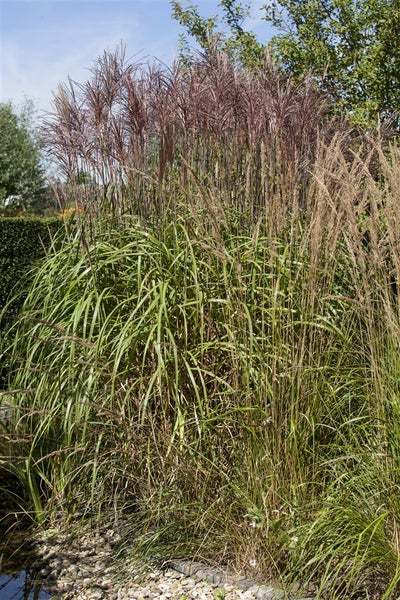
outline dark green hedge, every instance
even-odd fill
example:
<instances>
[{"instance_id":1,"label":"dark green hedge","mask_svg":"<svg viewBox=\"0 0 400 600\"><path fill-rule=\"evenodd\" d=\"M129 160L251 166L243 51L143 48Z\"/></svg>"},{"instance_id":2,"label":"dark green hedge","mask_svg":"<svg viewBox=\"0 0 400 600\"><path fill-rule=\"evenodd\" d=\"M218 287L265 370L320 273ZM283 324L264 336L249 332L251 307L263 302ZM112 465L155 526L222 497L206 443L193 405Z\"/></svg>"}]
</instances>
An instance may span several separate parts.
<instances>
[{"instance_id":1,"label":"dark green hedge","mask_svg":"<svg viewBox=\"0 0 400 600\"><path fill-rule=\"evenodd\" d=\"M9 364L8 347L12 340L13 333L9 329L20 311L30 280L30 275L35 264L45 256L46 251L50 246L55 236L61 244L62 236L58 235L64 228L64 221L59 218L29 218L25 217L13 218L2 217L0 221L0 311L1 315L0 322L0 389L7 389L10 376L8 368Z\"/></svg>"},{"instance_id":2,"label":"dark green hedge","mask_svg":"<svg viewBox=\"0 0 400 600\"><path fill-rule=\"evenodd\" d=\"M26 276L36 262L45 256L46 249L50 246L52 238L65 226L60 218L22 218L0 218L0 310L2 310L14 293L20 290L22 285L27 285ZM22 301L22 297L17 301L13 302L7 309L6 313L3 317L3 322L13 318L20 308Z\"/></svg>"}]
</instances>

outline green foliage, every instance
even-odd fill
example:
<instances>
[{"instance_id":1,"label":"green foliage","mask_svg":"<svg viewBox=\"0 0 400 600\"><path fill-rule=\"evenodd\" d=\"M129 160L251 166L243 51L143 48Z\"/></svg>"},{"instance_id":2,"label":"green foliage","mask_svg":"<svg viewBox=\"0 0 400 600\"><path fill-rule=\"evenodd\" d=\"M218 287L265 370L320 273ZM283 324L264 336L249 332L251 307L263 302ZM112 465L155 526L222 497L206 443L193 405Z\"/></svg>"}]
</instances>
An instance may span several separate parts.
<instances>
[{"instance_id":1,"label":"green foliage","mask_svg":"<svg viewBox=\"0 0 400 600\"><path fill-rule=\"evenodd\" d=\"M284 505L304 496L310 499L315 492L311 467L319 450L318 437L324 445L334 440L337 423L347 419L348 382L357 368L364 382L364 365L358 367L347 345L346 330L357 316L341 299L324 300L333 286L335 269L311 276L307 249L301 249L301 229L293 221L275 241L266 222L249 234L235 234L236 215L225 215L227 229L224 242L194 226L190 213L176 222L162 222L146 229L137 224L112 230L98 222L95 241L74 239L48 258L35 275L15 337L13 370L15 388L27 391L17 395L21 419L17 434L32 436L26 463L20 473L37 507L37 488L44 491L43 503L63 511L86 510L93 513L115 503L140 505L141 517L154 525L155 514L168 513L173 505L187 506L187 519L196 518L193 512L211 511L195 535L202 537L208 527L216 528L214 548L218 548L222 525L211 508L218 499L236 522L233 532L247 513L266 525L262 502L280 514ZM152 514L153 489L146 481L165 491L161 506ZM337 373L330 366L333 355L341 366L341 386L335 384ZM318 433L315 427L323 418L332 435ZM210 483L199 493L203 472L210 472ZM336 405L336 412L324 413L327 399ZM260 478L254 470L262 462L264 475ZM279 463L281 471L272 480L270 475ZM274 545L278 552L283 523ZM319 285L320 299L314 295L312 286ZM193 546L194 539L186 539L184 543ZM305 355L301 349L312 344Z\"/></svg>"},{"instance_id":2,"label":"green foliage","mask_svg":"<svg viewBox=\"0 0 400 600\"><path fill-rule=\"evenodd\" d=\"M61 219L5 218L0 218L0 310L4 309L14 293L18 291L22 283L24 290L27 283L27 274L37 261L45 256L46 250L50 247L53 236L60 230L63 225ZM6 312L2 318L7 320L16 315L23 301L23 295L7 306Z\"/></svg>"},{"instance_id":3,"label":"green foliage","mask_svg":"<svg viewBox=\"0 0 400 600\"><path fill-rule=\"evenodd\" d=\"M30 503L23 505L45 524L57 515L83 514L92 518L115 510L125 516L124 529L130 546L133 539L152 556L195 554L253 569L258 575L277 577L286 571L288 583L318 582L320 598L357 598L364 588L382 598L398 598L400 504L398 495L400 458L398 325L399 297L391 291L400 274L399 220L397 205L399 148L372 148L379 156L380 182L374 182L361 155L346 158L337 139L318 156L305 208L300 209L294 197L287 211L277 195L256 223L246 210L239 214L226 203L211 205L208 197L143 225L138 218L105 219L86 225L57 251L53 247L35 274L13 337L11 369L15 389L7 390L16 403L15 421L1 436L4 467L19 480Z\"/></svg>"},{"instance_id":4,"label":"green foliage","mask_svg":"<svg viewBox=\"0 0 400 600\"><path fill-rule=\"evenodd\" d=\"M384 120L391 118L398 124L396 113L400 110L400 14L398 0L306 0L270 0L260 9L264 11L264 19L275 27L278 32L269 45L275 59L289 76L300 79L312 72L322 89L337 100L339 110L351 118L352 122L363 127L375 126L378 118ZM243 30L242 23L250 8L235 0L225 0L220 2L223 12L222 17L202 18L197 6L189 2L184 9L183 3L176 0L171 2L173 10L172 16L179 22L204 50L214 47L224 50L244 65L253 67L262 64L265 55L266 47L259 43L254 33ZM190 50L184 37L183 56L190 56ZM229 32L221 31L221 25L225 26Z\"/></svg>"},{"instance_id":5,"label":"green foliage","mask_svg":"<svg viewBox=\"0 0 400 600\"><path fill-rule=\"evenodd\" d=\"M30 212L40 211L46 200L44 176L38 140L32 125L32 109L30 104L26 104L19 115L11 103L0 103L0 209L3 214L12 214L19 211Z\"/></svg>"},{"instance_id":6,"label":"green foliage","mask_svg":"<svg viewBox=\"0 0 400 600\"><path fill-rule=\"evenodd\" d=\"M269 73L253 77L218 52L189 69L180 64L172 80L139 78L142 88L122 60L105 55L89 86L80 90L61 88L57 101L58 118L48 130L61 163L81 166L87 174L107 172L108 193L96 206L96 185L80 184L85 209L74 211L78 227L59 249L53 245L34 273L21 313L10 331L7 402L15 404L12 422L0 422L1 466L23 486L22 507L44 525L72 517L120 517L129 548L133 540L154 559L168 555L200 556L269 578L317 582L319 598L399 597L400 532L400 371L399 346L400 282L399 147L366 140L358 152L349 147L349 132L321 135L322 112L313 95ZM135 217L119 175L129 153L145 170L134 169L139 199L148 205ZM142 101L121 114L114 103L124 90L145 90ZM111 136L127 126L133 144L118 155L120 138ZM68 137L67 111L81 126L76 138ZM100 132L110 123L122 125L110 129L106 156ZM100 124L95 118L106 97L108 108ZM133 129L145 114L152 125ZM183 113L199 120L172 121ZM154 137L154 123L160 123L159 137ZM148 141L153 155L148 162Z\"/></svg>"},{"instance_id":7,"label":"green foliage","mask_svg":"<svg viewBox=\"0 0 400 600\"><path fill-rule=\"evenodd\" d=\"M197 6L191 2L186 2L186 8L179 0L171 0L172 15L187 31L196 41L204 51L217 48L228 54L231 58L238 61L247 67L258 68L262 65L265 55L265 47L257 39L255 34L243 28L243 22L249 14L250 4L244 4L236 0L222 0L219 4L223 10L222 20L215 16L205 18L201 17ZM185 61L191 58L191 50L186 38L181 36L181 56ZM229 27L230 35L217 27L222 24Z\"/></svg>"},{"instance_id":8,"label":"green foliage","mask_svg":"<svg viewBox=\"0 0 400 600\"><path fill-rule=\"evenodd\" d=\"M10 357L5 350L7 345L11 342L13 335L8 330L20 311L32 280L34 266L43 258L50 247L54 238L64 225L60 219L8 218L2 217L0 221L0 390L8 386Z\"/></svg>"},{"instance_id":9,"label":"green foliage","mask_svg":"<svg viewBox=\"0 0 400 600\"><path fill-rule=\"evenodd\" d=\"M311 71L320 81L322 88L339 99L340 107L358 124L370 127L378 117L382 119L393 116L400 108L400 16L398 0L325 0L321 1L275 0L265 4L265 17L282 33L273 39L272 45L284 69L292 76L302 77Z\"/></svg>"}]
</instances>

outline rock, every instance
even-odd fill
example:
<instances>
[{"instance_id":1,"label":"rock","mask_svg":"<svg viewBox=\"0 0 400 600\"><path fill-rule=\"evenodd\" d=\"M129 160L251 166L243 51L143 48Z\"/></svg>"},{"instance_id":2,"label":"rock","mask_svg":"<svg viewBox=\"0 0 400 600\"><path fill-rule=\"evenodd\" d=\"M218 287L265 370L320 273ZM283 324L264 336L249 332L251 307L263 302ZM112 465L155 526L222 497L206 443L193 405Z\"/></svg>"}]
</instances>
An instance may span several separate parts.
<instances>
[{"instance_id":1,"label":"rock","mask_svg":"<svg viewBox=\"0 0 400 600\"><path fill-rule=\"evenodd\" d=\"M48 574L47 579L50 581L56 581L58 576L58 571L54 569Z\"/></svg>"}]
</instances>

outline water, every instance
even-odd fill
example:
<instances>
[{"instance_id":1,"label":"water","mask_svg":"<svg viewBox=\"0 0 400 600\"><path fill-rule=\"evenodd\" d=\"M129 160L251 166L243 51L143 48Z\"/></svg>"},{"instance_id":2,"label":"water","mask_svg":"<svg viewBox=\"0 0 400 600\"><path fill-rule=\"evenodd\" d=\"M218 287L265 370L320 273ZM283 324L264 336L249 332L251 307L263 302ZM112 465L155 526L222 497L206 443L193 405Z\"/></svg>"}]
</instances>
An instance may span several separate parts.
<instances>
[{"instance_id":1,"label":"water","mask_svg":"<svg viewBox=\"0 0 400 600\"><path fill-rule=\"evenodd\" d=\"M48 600L51 596L43 587L40 578L38 562L32 545L29 541L29 533L20 530L9 535L4 531L0 531L0 600Z\"/></svg>"},{"instance_id":2,"label":"water","mask_svg":"<svg viewBox=\"0 0 400 600\"><path fill-rule=\"evenodd\" d=\"M37 575L36 571L33 569L28 569L9 574L3 573L0 574L0 600L46 600L52 596L42 588L40 582L36 579Z\"/></svg>"},{"instance_id":3,"label":"water","mask_svg":"<svg viewBox=\"0 0 400 600\"><path fill-rule=\"evenodd\" d=\"M52 597L42 586L39 575L38 558L35 554L34 547L31 542L30 529L32 525L31 521L20 516L18 505L14 505L13 499L21 494L20 483L4 469L0 469L0 600L46 600ZM2 416L0 405L0 421ZM2 454L0 444L0 455Z\"/></svg>"}]
</instances>

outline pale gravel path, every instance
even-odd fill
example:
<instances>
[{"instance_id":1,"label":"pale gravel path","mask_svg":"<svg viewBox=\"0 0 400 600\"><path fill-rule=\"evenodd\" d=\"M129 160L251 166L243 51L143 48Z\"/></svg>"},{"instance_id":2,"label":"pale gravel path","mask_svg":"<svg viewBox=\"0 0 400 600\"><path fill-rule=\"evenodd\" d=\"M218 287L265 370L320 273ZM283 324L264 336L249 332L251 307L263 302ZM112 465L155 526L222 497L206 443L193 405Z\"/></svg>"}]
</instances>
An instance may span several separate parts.
<instances>
[{"instance_id":1,"label":"pale gravel path","mask_svg":"<svg viewBox=\"0 0 400 600\"><path fill-rule=\"evenodd\" d=\"M308 598L295 594L285 594L282 590L272 586L258 583L254 580L231 575L220 569L210 567L202 563L182 560L169 560L162 569L132 573L129 567L123 568L119 562L114 559L112 549L117 539L113 531L109 530L102 533L88 533L71 542L65 536L57 535L53 539L43 538L37 541L36 549L41 565L41 575L45 579L47 588L54 594L52 600L218 600L279 600L285 598L295 600L312 600L312 595Z\"/></svg>"}]
</instances>

